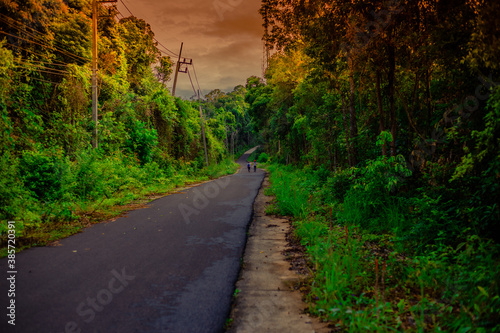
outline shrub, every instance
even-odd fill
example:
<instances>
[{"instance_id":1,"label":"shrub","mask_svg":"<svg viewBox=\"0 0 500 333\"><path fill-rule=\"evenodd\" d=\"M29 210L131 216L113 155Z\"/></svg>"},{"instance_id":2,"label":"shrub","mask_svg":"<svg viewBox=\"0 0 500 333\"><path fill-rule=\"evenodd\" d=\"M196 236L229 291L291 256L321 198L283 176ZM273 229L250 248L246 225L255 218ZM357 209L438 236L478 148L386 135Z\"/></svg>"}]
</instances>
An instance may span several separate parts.
<instances>
[{"instance_id":1,"label":"shrub","mask_svg":"<svg viewBox=\"0 0 500 333\"><path fill-rule=\"evenodd\" d=\"M23 199L30 195L24 188L19 176L18 168L19 160L9 153L6 153L0 156L0 172L2 176L0 178L0 220L4 222L15 219L19 213L25 206L27 202ZM3 224L0 227L0 234L2 230L2 226L7 226Z\"/></svg>"},{"instance_id":2,"label":"shrub","mask_svg":"<svg viewBox=\"0 0 500 333\"><path fill-rule=\"evenodd\" d=\"M262 153L261 153L257 159L258 162L261 163L265 163L269 160L269 156L264 152Z\"/></svg>"},{"instance_id":3,"label":"shrub","mask_svg":"<svg viewBox=\"0 0 500 333\"><path fill-rule=\"evenodd\" d=\"M23 177L24 185L38 200L52 202L61 198L65 190L69 180L70 170L68 159L63 156L62 151L58 150L45 150L41 149L36 151L25 151L22 153L19 165L20 173Z\"/></svg>"},{"instance_id":4,"label":"shrub","mask_svg":"<svg viewBox=\"0 0 500 333\"><path fill-rule=\"evenodd\" d=\"M322 201L325 203L332 203L334 202L343 203L346 194L350 190L354 183L352 175L353 175L353 169L346 169L336 173L332 176L327 178L327 180L320 193Z\"/></svg>"},{"instance_id":5,"label":"shrub","mask_svg":"<svg viewBox=\"0 0 500 333\"><path fill-rule=\"evenodd\" d=\"M128 129L129 137L125 142L126 146L131 152L136 153L138 158L143 165L151 161L153 157L154 153L154 149L157 145L158 139L158 135L156 130L147 128L146 124L142 121L135 119L131 119L128 125Z\"/></svg>"},{"instance_id":6,"label":"shrub","mask_svg":"<svg viewBox=\"0 0 500 333\"><path fill-rule=\"evenodd\" d=\"M342 223L358 225L366 229L371 232L393 232L400 233L407 229L408 225L408 220L406 214L408 205L405 197L401 195L398 191L405 183L405 179L411 175L402 156L386 158L381 157L375 160L368 161L366 167L358 170L354 169L351 178L354 183L350 189L345 193L344 205L344 209L337 214ZM340 176L344 183L348 183L343 176Z\"/></svg>"}]
</instances>

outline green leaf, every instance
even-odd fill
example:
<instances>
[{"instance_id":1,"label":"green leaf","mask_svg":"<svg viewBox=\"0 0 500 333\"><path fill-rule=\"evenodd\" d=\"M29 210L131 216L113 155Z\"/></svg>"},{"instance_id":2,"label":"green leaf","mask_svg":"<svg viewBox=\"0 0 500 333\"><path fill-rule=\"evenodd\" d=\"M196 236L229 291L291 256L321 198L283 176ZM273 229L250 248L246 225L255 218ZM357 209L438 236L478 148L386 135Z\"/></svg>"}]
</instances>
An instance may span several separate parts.
<instances>
[{"instance_id":1,"label":"green leaf","mask_svg":"<svg viewBox=\"0 0 500 333\"><path fill-rule=\"evenodd\" d=\"M477 288L479 289L480 293L487 297L489 297L488 293L486 291L483 287L479 286Z\"/></svg>"}]
</instances>

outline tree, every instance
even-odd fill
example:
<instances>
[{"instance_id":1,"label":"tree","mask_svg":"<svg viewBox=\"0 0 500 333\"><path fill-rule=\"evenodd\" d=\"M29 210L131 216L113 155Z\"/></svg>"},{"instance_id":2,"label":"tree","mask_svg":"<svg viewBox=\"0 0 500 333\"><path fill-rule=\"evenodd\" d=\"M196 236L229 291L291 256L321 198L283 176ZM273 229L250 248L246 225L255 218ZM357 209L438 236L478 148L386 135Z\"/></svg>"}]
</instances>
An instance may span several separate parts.
<instances>
[{"instance_id":1,"label":"tree","mask_svg":"<svg viewBox=\"0 0 500 333\"><path fill-rule=\"evenodd\" d=\"M173 64L171 58L166 56L163 56L159 58L159 64L156 68L156 72L158 80L164 84L165 84L171 79L171 75L173 71Z\"/></svg>"}]
</instances>

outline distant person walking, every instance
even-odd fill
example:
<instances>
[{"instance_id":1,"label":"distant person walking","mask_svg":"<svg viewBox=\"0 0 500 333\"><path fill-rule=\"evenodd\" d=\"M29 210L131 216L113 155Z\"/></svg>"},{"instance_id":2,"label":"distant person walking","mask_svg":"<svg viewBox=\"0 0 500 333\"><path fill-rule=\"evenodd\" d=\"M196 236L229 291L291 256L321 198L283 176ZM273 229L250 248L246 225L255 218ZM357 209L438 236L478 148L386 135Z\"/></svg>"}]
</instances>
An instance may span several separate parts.
<instances>
[{"instance_id":1,"label":"distant person walking","mask_svg":"<svg viewBox=\"0 0 500 333\"><path fill-rule=\"evenodd\" d=\"M254 172L256 172L257 166L257 164L256 159L253 164L254 168Z\"/></svg>"},{"instance_id":2,"label":"distant person walking","mask_svg":"<svg viewBox=\"0 0 500 333\"><path fill-rule=\"evenodd\" d=\"M249 173L251 170L251 165L249 161L247 165L248 171Z\"/></svg>"}]
</instances>

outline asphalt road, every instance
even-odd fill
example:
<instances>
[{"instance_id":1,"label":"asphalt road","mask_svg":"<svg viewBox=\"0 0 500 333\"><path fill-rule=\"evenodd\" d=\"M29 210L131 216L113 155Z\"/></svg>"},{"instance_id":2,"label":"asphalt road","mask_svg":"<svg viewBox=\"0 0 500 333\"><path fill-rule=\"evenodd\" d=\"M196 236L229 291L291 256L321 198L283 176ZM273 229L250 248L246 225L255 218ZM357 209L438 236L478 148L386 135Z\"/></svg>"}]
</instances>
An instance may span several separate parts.
<instances>
[{"instance_id":1,"label":"asphalt road","mask_svg":"<svg viewBox=\"0 0 500 333\"><path fill-rule=\"evenodd\" d=\"M252 216L252 206L264 177L263 170L248 173L245 164L237 174L182 191L151 202L146 208L133 211L112 222L97 224L78 234L60 241L60 246L32 248L16 255L15 297L9 297L8 293L12 286L8 278L7 258L0 259L0 303L1 312L0 332L35 332L39 333L84 332L120 333L135 332L221 332L230 311L231 299L240 268L240 263L246 240L246 231ZM15 326L8 324L9 302L15 299ZM247 154L238 161L243 164Z\"/></svg>"}]
</instances>

